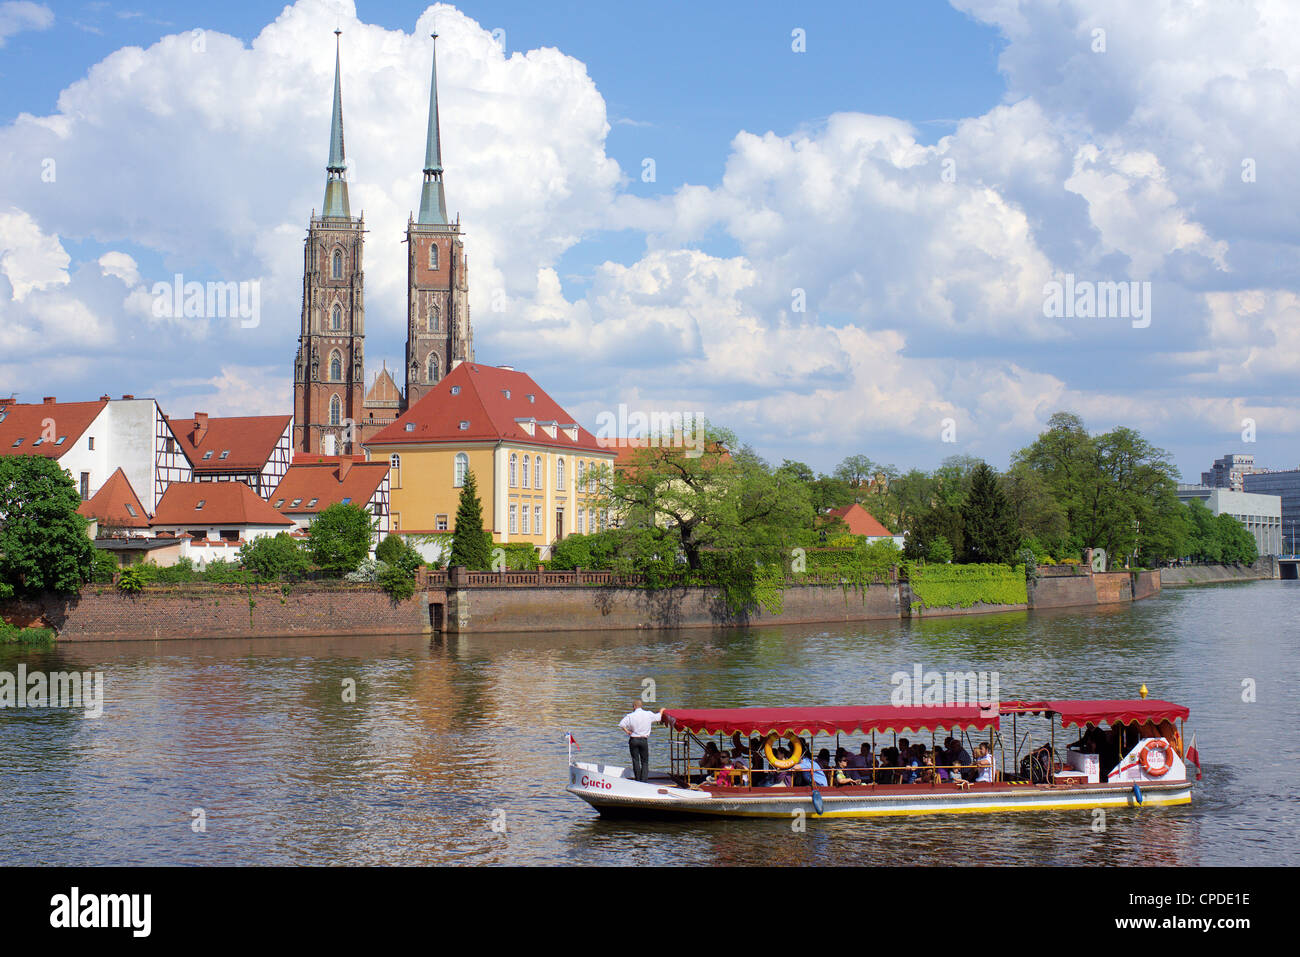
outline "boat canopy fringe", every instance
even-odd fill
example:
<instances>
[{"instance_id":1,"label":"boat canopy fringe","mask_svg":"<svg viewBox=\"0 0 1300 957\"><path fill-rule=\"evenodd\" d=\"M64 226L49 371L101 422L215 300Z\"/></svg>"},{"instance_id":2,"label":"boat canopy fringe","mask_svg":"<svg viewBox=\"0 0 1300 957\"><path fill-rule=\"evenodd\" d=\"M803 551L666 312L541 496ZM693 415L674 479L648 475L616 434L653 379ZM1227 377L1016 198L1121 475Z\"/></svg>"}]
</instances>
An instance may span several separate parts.
<instances>
[{"instance_id":1,"label":"boat canopy fringe","mask_svg":"<svg viewBox=\"0 0 1300 957\"><path fill-rule=\"evenodd\" d=\"M1167 701L1134 699L1130 700L1105 700L1075 701L1063 700L1020 702L1001 702L1000 707L1001 714L1055 714L1060 716L1063 727L1108 724L1155 723L1185 719L1190 713L1188 708Z\"/></svg>"},{"instance_id":2,"label":"boat canopy fringe","mask_svg":"<svg viewBox=\"0 0 1300 957\"><path fill-rule=\"evenodd\" d=\"M877 732L914 732L941 729L995 729L999 727L998 715L994 711L983 712L976 706L909 706L829 707L708 709L703 710L669 709L663 710L663 720L671 729L698 734L736 734L764 737L770 733L806 735L850 734Z\"/></svg>"}]
</instances>

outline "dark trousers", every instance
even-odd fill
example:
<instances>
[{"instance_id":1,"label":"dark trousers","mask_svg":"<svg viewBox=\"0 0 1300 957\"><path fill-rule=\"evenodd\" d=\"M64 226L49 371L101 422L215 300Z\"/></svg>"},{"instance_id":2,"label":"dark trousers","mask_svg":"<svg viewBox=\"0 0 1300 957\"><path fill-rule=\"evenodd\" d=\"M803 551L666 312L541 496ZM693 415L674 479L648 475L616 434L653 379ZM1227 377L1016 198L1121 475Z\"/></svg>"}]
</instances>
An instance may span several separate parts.
<instances>
[{"instance_id":1,"label":"dark trousers","mask_svg":"<svg viewBox=\"0 0 1300 957\"><path fill-rule=\"evenodd\" d=\"M649 754L648 738L642 737L629 737L629 748L631 756L634 779L642 782L646 780L648 770Z\"/></svg>"}]
</instances>

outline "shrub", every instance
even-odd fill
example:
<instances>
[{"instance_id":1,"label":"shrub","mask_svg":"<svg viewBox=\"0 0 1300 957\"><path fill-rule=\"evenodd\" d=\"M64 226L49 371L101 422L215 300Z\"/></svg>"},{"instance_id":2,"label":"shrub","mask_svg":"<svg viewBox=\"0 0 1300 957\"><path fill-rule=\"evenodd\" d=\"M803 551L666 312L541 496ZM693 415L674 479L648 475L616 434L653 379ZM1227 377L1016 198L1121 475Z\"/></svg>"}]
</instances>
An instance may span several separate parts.
<instances>
[{"instance_id":1,"label":"shrub","mask_svg":"<svg viewBox=\"0 0 1300 957\"><path fill-rule=\"evenodd\" d=\"M38 626L22 627L10 624L0 618L0 644L19 644L43 646L51 645L55 641L56 635L53 629Z\"/></svg>"},{"instance_id":2,"label":"shrub","mask_svg":"<svg viewBox=\"0 0 1300 957\"><path fill-rule=\"evenodd\" d=\"M133 594L139 593L148 580L148 574L143 566L130 566L122 570L119 577L117 587L122 593Z\"/></svg>"},{"instance_id":3,"label":"shrub","mask_svg":"<svg viewBox=\"0 0 1300 957\"><path fill-rule=\"evenodd\" d=\"M281 580L300 577L311 568L310 560L300 543L285 531L273 536L261 537L245 543L240 549L239 556L244 568L262 580Z\"/></svg>"},{"instance_id":4,"label":"shrub","mask_svg":"<svg viewBox=\"0 0 1300 957\"><path fill-rule=\"evenodd\" d=\"M921 607L958 607L967 608L977 603L994 604L1028 604L1027 587L1024 567L994 564L938 565L921 565L909 563L905 568L912 592L918 599Z\"/></svg>"},{"instance_id":5,"label":"shrub","mask_svg":"<svg viewBox=\"0 0 1300 957\"><path fill-rule=\"evenodd\" d=\"M324 509L308 528L308 547L312 560L327 574L340 577L348 572L355 570L368 555L372 536L371 517L365 509L353 504L338 503Z\"/></svg>"},{"instance_id":6,"label":"shrub","mask_svg":"<svg viewBox=\"0 0 1300 957\"><path fill-rule=\"evenodd\" d=\"M202 574L202 580L213 583L224 584L243 584L251 582L254 578L253 574L236 563L221 559L216 559L209 563L206 570Z\"/></svg>"},{"instance_id":7,"label":"shrub","mask_svg":"<svg viewBox=\"0 0 1300 957\"><path fill-rule=\"evenodd\" d=\"M380 562L391 563L401 556L406 544L400 535L390 534L376 547L375 558Z\"/></svg>"},{"instance_id":8,"label":"shrub","mask_svg":"<svg viewBox=\"0 0 1300 957\"><path fill-rule=\"evenodd\" d=\"M100 584L110 584L117 572L119 567L118 561L112 553L102 549L96 548L92 561L91 581Z\"/></svg>"},{"instance_id":9,"label":"shrub","mask_svg":"<svg viewBox=\"0 0 1300 957\"><path fill-rule=\"evenodd\" d=\"M414 575L408 572L398 564L389 564L382 567L377 576L377 581L380 587L392 598L396 601L404 600L410 598L415 593L415 582Z\"/></svg>"}]
</instances>

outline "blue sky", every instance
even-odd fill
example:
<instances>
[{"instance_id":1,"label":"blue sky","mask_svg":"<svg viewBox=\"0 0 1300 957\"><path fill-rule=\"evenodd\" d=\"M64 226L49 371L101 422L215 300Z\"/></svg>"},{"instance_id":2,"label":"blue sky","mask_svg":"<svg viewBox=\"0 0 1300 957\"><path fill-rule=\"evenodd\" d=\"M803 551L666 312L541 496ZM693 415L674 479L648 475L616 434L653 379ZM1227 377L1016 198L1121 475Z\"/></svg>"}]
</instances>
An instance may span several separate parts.
<instances>
[{"instance_id":1,"label":"blue sky","mask_svg":"<svg viewBox=\"0 0 1300 957\"><path fill-rule=\"evenodd\" d=\"M1296 53L1287 11L1262 3L1199 13L1162 0L1163 17L1142 17L1119 0L788 4L469 3L430 11L423 3L239 3L182 9L163 3L0 3L0 150L19 173L0 187L0 319L21 332L9 360L0 355L0 394L155 393L178 413L276 411L285 405L298 321L302 229L322 187L334 25L343 25L344 100L354 207L367 207L367 372L402 355L400 228L416 198L429 25L438 24L448 202L467 226L478 359L524 367L585 421L618 404L703 411L776 459L792 456L827 470L851 452L906 467L971 453L1002 467L1058 407L1076 410L1097 430L1128 423L1171 450L1189 480L1225 451L1246 451L1275 468L1296 466L1295 385L1300 365L1284 345L1295 324L1299 225L1281 173L1298 162ZM141 317L142 290L177 271L197 280L261 279L266 320L256 329L158 327ZM1070 274L1090 282L1151 282L1156 312L1148 329L1119 317L1067 322L1043 317L1043 283ZM60 161L57 185L23 176L49 157ZM188 49L194 28L212 39L200 59ZM505 313L489 309L493 291L509 297ZM641 180L644 158L654 158L656 181ZM794 29L805 31L806 52L792 51ZM1257 442L1240 440L1247 419L1255 421ZM503 30L503 53L483 44ZM959 440L939 440L950 418Z\"/></svg>"}]
</instances>

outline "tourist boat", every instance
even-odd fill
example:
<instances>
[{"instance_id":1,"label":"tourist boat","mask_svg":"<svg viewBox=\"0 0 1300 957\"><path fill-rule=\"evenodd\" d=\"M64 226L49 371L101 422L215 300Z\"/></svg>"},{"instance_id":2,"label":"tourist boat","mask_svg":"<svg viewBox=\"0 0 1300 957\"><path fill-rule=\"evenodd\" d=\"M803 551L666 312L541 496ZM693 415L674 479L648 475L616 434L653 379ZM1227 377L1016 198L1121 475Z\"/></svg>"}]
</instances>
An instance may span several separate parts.
<instances>
[{"instance_id":1,"label":"tourist boat","mask_svg":"<svg viewBox=\"0 0 1300 957\"><path fill-rule=\"evenodd\" d=\"M835 818L1180 805L1190 803L1193 785L1186 762L1200 766L1194 746L1185 746L1181 728L1189 709L1164 700L1009 701L987 709L971 706L741 708L712 710L665 709L660 715L669 732L669 771L636 782L629 767L574 761L570 743L568 791L592 805L602 816L710 816L788 818L801 816ZM927 772L931 783L892 783L910 776L913 769L880 766L880 754L903 737L933 747L939 733L955 738L971 756L986 741L994 760L984 775L995 780L970 783L972 765L945 767L952 780ZM830 771L823 786L807 775L780 785L774 765L804 764L821 747L857 752L864 741L871 743L875 769L859 771L860 783L835 785ZM722 750L758 739L766 771L719 771L700 767L709 738ZM1078 729L1079 740L1057 750L1057 727Z\"/></svg>"}]
</instances>

